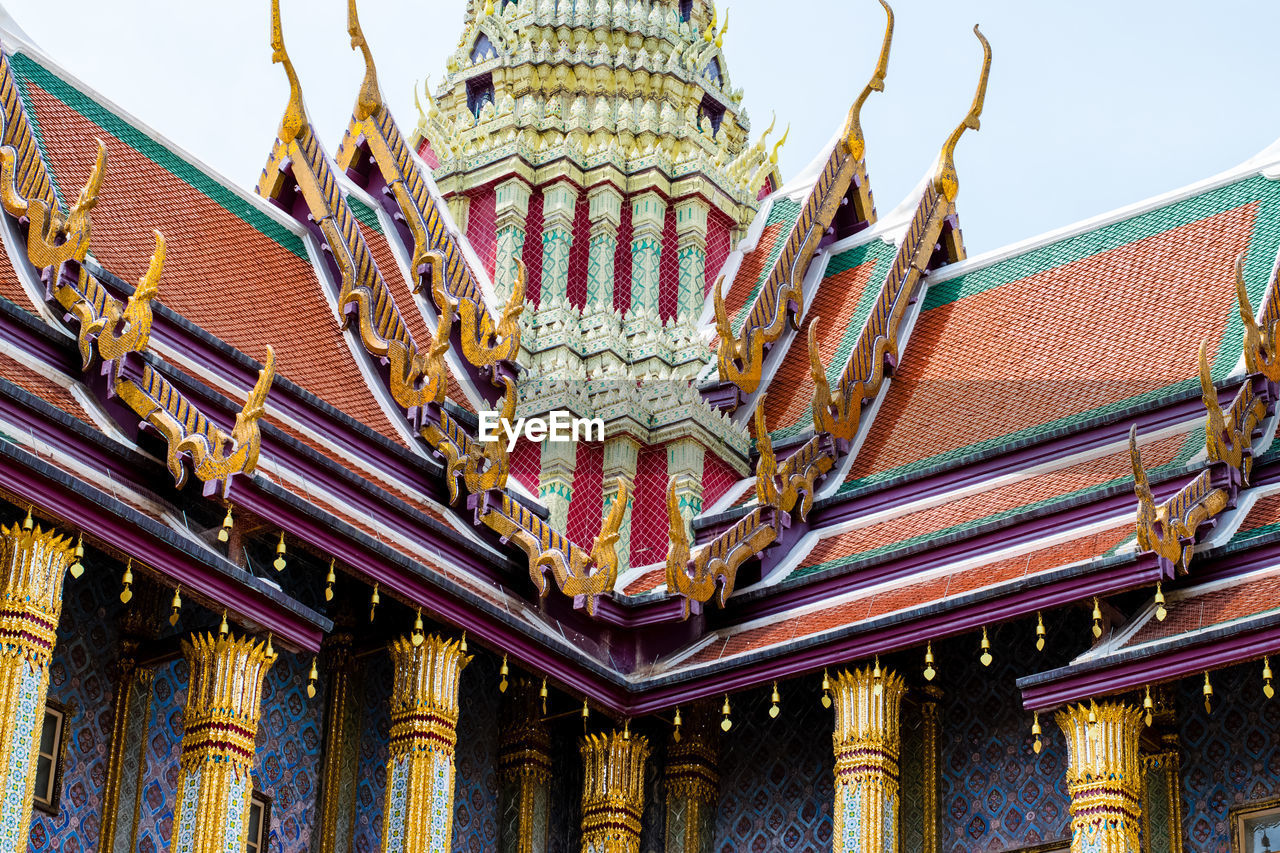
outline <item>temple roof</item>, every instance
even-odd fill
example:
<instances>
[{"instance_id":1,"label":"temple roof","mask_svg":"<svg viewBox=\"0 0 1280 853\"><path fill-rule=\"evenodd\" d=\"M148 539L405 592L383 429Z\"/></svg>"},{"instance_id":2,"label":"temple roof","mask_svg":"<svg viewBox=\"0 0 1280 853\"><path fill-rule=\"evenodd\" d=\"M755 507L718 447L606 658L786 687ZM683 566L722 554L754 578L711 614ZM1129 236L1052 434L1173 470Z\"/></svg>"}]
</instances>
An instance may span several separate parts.
<instances>
[{"instance_id":1,"label":"temple roof","mask_svg":"<svg viewBox=\"0 0 1280 853\"><path fill-rule=\"evenodd\" d=\"M106 548L150 548L150 570L210 599L234 597L248 622L308 648L330 624L317 582L332 557L352 595L416 606L612 708L632 711L881 653L1111 596L1122 609L1158 582L1168 585L1169 620L1147 607L1067 668L1023 687L1040 707L1089 674L1255 631L1270 638L1270 553L1280 521L1274 486L1276 261L1280 248L1280 149L1196 185L983 257L964 258L954 152L962 131L977 128L991 56L985 38L976 100L921 183L884 218L875 214L857 111L811 168L765 200L687 331L700 384L683 375L669 402L698 424L714 482L699 510L682 513L665 453L648 458L619 504L604 506L605 452L583 452L581 488L561 525L511 470L530 461L477 440L478 414L510 404L527 373L519 362L524 275L505 306L423 161L403 139L377 88L370 56L350 128L332 159L302 110L298 79L255 195L207 169L10 34L5 36L5 140L18 166L0 234L0 491L25 503L56 492L61 514ZM615 543L625 507L646 528L645 557L619 572ZM297 552L295 567L273 579L254 576L252 555L278 540ZM240 520L246 566L216 535L229 510ZM544 10L522 0L480 32ZM1197 378L1196 352L1203 341L1207 372Z\"/></svg>"}]
</instances>

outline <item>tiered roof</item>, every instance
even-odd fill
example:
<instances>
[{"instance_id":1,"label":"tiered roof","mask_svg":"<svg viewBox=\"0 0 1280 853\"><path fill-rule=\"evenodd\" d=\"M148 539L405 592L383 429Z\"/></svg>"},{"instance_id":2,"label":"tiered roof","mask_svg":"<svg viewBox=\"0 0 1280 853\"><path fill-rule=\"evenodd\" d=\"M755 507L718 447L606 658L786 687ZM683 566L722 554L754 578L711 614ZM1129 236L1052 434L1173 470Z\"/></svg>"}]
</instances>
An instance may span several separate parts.
<instances>
[{"instance_id":1,"label":"tiered roof","mask_svg":"<svg viewBox=\"0 0 1280 853\"><path fill-rule=\"evenodd\" d=\"M320 596L331 557L348 600L380 596L416 608L613 709L632 714L858 658L899 652L1047 610L1109 599L1135 615L1065 670L1024 678L1028 707L1041 708L1280 650L1272 589L1280 516L1274 488L1276 261L1280 248L1280 150L1188 189L984 257L965 259L959 224L955 142L979 121L990 54L986 41L979 94L924 182L888 217L876 218L857 111L811 170L767 199L702 312L701 334L719 346L705 359L700 398L755 434L750 476L708 501L689 538L672 490L637 493L632 513L671 519L668 562L619 575L614 545L621 510L602 519L593 541L574 542L509 475L510 458L476 439L476 412L509 405L519 384L519 294L504 306L421 160L402 139L382 96L353 9L351 36L368 61L349 129L332 160L305 116L298 79L256 196L219 177L71 77L17 34L2 34L5 161L0 284L0 491L85 532L93 546L131 555L144 570L299 648L316 648L334 610ZM291 568L268 580L256 575L255 553L288 539ZM889 42L859 103L884 84ZM229 508L240 554L217 537ZM1159 582L1170 616L1161 622L1151 595ZM544 15L523 1L503 15ZM277 19L276 58L288 64Z\"/></svg>"}]
</instances>

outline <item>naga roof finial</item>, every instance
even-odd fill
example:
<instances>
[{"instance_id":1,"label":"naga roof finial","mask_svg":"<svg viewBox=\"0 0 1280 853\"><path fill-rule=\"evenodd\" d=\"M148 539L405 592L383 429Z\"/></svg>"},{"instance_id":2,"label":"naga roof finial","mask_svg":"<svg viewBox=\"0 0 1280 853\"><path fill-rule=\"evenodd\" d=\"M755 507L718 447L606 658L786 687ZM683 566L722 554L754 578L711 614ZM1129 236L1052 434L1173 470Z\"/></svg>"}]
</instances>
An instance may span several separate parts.
<instances>
[{"instance_id":1,"label":"naga roof finial","mask_svg":"<svg viewBox=\"0 0 1280 853\"><path fill-rule=\"evenodd\" d=\"M287 53L283 39L279 6L279 0L272 0L271 13L271 45L273 50L272 63L282 63L290 85L290 98L280 125L279 135L281 142L287 144L295 140L308 123L302 98L300 84L293 65Z\"/></svg>"},{"instance_id":2,"label":"naga roof finial","mask_svg":"<svg viewBox=\"0 0 1280 853\"><path fill-rule=\"evenodd\" d=\"M873 91L880 92L884 91L894 27L894 12L886 0L879 0L887 15L886 29L878 62L872 77L852 106L846 125L844 140L847 150L857 160L861 160L865 153L865 141L860 122L860 113L863 105Z\"/></svg>"},{"instance_id":3,"label":"naga roof finial","mask_svg":"<svg viewBox=\"0 0 1280 853\"><path fill-rule=\"evenodd\" d=\"M965 117L948 138L942 149L939 166L934 179L936 189L948 199L954 201L958 193L958 175L955 168L954 159L955 149L960 138L966 129L979 130L988 83L992 54L990 44L976 24L973 31L983 47L984 59L977 89L972 106Z\"/></svg>"},{"instance_id":4,"label":"naga roof finial","mask_svg":"<svg viewBox=\"0 0 1280 853\"><path fill-rule=\"evenodd\" d=\"M790 126L789 123L787 128L783 135L774 146L773 150L768 161L775 166L778 164L778 157L780 149L785 145L789 137Z\"/></svg>"},{"instance_id":5,"label":"naga roof finial","mask_svg":"<svg viewBox=\"0 0 1280 853\"><path fill-rule=\"evenodd\" d=\"M352 49L360 48L365 62L365 74L359 90L355 111L356 118L362 121L376 114L381 110L383 103L378 82L376 69L370 48L360 26L355 0L348 0L348 17L347 30L350 37Z\"/></svg>"}]
</instances>

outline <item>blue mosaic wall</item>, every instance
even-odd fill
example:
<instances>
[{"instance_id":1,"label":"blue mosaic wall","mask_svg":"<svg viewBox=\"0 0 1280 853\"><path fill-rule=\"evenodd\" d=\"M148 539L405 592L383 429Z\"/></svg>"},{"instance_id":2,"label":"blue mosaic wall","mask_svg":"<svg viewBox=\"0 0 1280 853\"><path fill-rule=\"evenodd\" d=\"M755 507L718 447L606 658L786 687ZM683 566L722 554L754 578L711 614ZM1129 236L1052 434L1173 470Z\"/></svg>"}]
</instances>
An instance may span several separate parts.
<instances>
[{"instance_id":1,"label":"blue mosaic wall","mask_svg":"<svg viewBox=\"0 0 1280 853\"><path fill-rule=\"evenodd\" d=\"M101 810L111 736L113 687L110 674L116 640L114 613L119 607L117 582L108 569L95 564L78 580L66 578L62 612L50 672L48 698L67 706L70 712L65 729L67 739L59 810L56 817L34 810L28 850L35 852L79 853L98 848ZM99 603L116 602L109 610Z\"/></svg>"},{"instance_id":2,"label":"blue mosaic wall","mask_svg":"<svg viewBox=\"0 0 1280 853\"><path fill-rule=\"evenodd\" d=\"M376 653L361 658L359 676L363 682L363 716L359 749L353 846L355 853L376 853L381 849L382 829L382 812L385 801L386 766L390 731L389 707L392 682L392 668L388 654Z\"/></svg>"},{"instance_id":3,"label":"blue mosaic wall","mask_svg":"<svg viewBox=\"0 0 1280 853\"><path fill-rule=\"evenodd\" d=\"M1082 643L1068 643L1069 636L1087 637L1088 625L1063 627L1049 622L1049 647L1041 654L1034 649L1034 623L1003 626L991 631L994 661L989 668L979 663L978 637L968 636L936 647L939 675L935 681L945 692L940 707L941 741L941 850L945 853L972 853L1014 850L1069 837L1069 797L1066 788L1066 745L1060 730L1050 718L1042 718L1044 748L1038 756L1032 751L1031 716L1023 711L1016 678L1057 665L1064 656L1080 652Z\"/></svg>"},{"instance_id":4,"label":"blue mosaic wall","mask_svg":"<svg viewBox=\"0 0 1280 853\"><path fill-rule=\"evenodd\" d=\"M833 831L834 761L831 738L832 712L821 705L820 678L810 678L782 684L782 712L776 720L768 716L770 689L732 696L733 728L721 739L721 797L717 809L714 850L718 853L741 853L785 850L796 853L825 853L831 849Z\"/></svg>"},{"instance_id":5,"label":"blue mosaic wall","mask_svg":"<svg viewBox=\"0 0 1280 853\"><path fill-rule=\"evenodd\" d=\"M1212 674L1215 699L1212 714L1204 713L1201 679L1184 679L1177 684L1175 697L1182 749L1182 791L1183 827L1186 849L1211 853L1230 852L1229 810L1239 805L1280 796L1280 699L1266 700L1261 691L1261 662Z\"/></svg>"},{"instance_id":6,"label":"blue mosaic wall","mask_svg":"<svg viewBox=\"0 0 1280 853\"><path fill-rule=\"evenodd\" d=\"M173 828L173 810L179 776L179 757L183 726L183 710L189 674L186 662L180 658L155 670L153 682L154 691L152 712L147 731L146 764L142 785L142 798L137 838L138 853L157 853L168 850Z\"/></svg>"},{"instance_id":7,"label":"blue mosaic wall","mask_svg":"<svg viewBox=\"0 0 1280 853\"><path fill-rule=\"evenodd\" d=\"M453 846L454 853L486 853L497 849L498 817L498 799L497 766L499 719L498 665L492 656L472 649L473 659L461 675L460 702L454 807L455 815Z\"/></svg>"},{"instance_id":8,"label":"blue mosaic wall","mask_svg":"<svg viewBox=\"0 0 1280 853\"><path fill-rule=\"evenodd\" d=\"M269 853L300 853L308 848L318 804L316 799L322 768L323 719L325 705L324 678L318 683L316 697L308 699L305 691L312 656L281 653L265 679L263 690L263 710L256 741L256 765L253 775L255 787L272 800L270 822Z\"/></svg>"},{"instance_id":9,"label":"blue mosaic wall","mask_svg":"<svg viewBox=\"0 0 1280 853\"><path fill-rule=\"evenodd\" d=\"M454 848L459 853L479 853L496 849L498 788L496 775L498 736L497 664L491 656L473 649L473 659L461 676L459 732L456 765ZM353 849L358 853L376 853L381 849L382 829L390 724L389 709L392 678L390 659L386 654L373 654L361 659L364 699L356 795L356 811Z\"/></svg>"}]
</instances>

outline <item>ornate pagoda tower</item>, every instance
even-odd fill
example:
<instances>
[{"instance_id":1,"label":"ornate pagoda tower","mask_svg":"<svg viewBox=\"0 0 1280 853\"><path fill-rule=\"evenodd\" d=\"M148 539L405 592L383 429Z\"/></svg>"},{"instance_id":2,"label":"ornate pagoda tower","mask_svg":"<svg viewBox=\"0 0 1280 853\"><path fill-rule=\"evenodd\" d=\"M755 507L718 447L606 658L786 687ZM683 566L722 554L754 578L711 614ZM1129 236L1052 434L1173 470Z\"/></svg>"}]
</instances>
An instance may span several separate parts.
<instances>
[{"instance_id":1,"label":"ornate pagoda tower","mask_svg":"<svg viewBox=\"0 0 1280 853\"><path fill-rule=\"evenodd\" d=\"M463 33L440 86L421 108L414 145L427 162L456 222L493 276L498 301L505 302L525 267L519 417L561 410L607 422L604 443L523 444L512 456L511 473L549 506L552 524L578 542L590 541L619 493L632 495L619 534L621 568L654 565L665 558L668 534L667 485L674 477L681 513L690 519L733 480L748 473L749 434L704 402L694 386L714 362L708 293L733 245L745 234L762 199L778 187L777 148L766 147L771 128L752 146L741 90L732 88L723 46L728 24L706 0L470 0Z\"/></svg>"}]
</instances>

